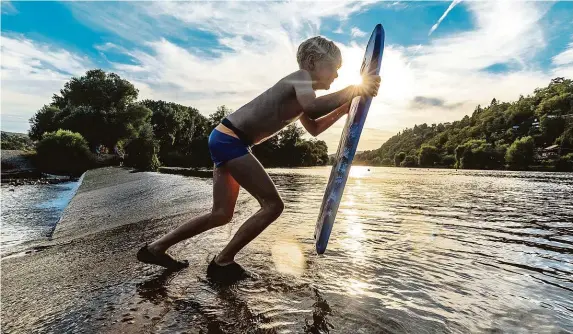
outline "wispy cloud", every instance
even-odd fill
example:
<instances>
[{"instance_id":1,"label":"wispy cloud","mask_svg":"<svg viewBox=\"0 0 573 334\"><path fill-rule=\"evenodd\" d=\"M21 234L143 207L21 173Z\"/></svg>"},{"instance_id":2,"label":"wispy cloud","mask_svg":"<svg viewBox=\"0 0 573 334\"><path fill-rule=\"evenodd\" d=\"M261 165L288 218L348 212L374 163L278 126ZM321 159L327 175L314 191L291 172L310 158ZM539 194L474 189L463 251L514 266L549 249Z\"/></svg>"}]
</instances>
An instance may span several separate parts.
<instances>
[{"instance_id":1,"label":"wispy cloud","mask_svg":"<svg viewBox=\"0 0 573 334\"><path fill-rule=\"evenodd\" d=\"M433 25L428 34L429 37L438 27L441 22L445 19L448 14L456 5L462 1L463 0L454 0L447 9L444 13L439 19L436 24Z\"/></svg>"},{"instance_id":2,"label":"wispy cloud","mask_svg":"<svg viewBox=\"0 0 573 334\"><path fill-rule=\"evenodd\" d=\"M90 61L85 58L60 48L36 42L18 35L10 36L3 35L2 40L2 46L1 50L2 56L1 72L2 86L2 122L11 129L18 131L27 131L27 120L44 104L49 103L52 94L56 93L71 76L80 75L92 66Z\"/></svg>"},{"instance_id":3,"label":"wispy cloud","mask_svg":"<svg viewBox=\"0 0 573 334\"><path fill-rule=\"evenodd\" d=\"M18 11L14 6L11 1L1 1L0 4L1 14L6 15L14 15L18 13Z\"/></svg>"},{"instance_id":4,"label":"wispy cloud","mask_svg":"<svg viewBox=\"0 0 573 334\"><path fill-rule=\"evenodd\" d=\"M362 37L367 35L367 33L363 31L356 27L353 27L351 30L351 36L354 37Z\"/></svg>"},{"instance_id":5,"label":"wispy cloud","mask_svg":"<svg viewBox=\"0 0 573 334\"><path fill-rule=\"evenodd\" d=\"M566 50L553 57L552 60L553 64L558 65L556 66L569 65L573 65L573 42L571 42Z\"/></svg>"}]
</instances>

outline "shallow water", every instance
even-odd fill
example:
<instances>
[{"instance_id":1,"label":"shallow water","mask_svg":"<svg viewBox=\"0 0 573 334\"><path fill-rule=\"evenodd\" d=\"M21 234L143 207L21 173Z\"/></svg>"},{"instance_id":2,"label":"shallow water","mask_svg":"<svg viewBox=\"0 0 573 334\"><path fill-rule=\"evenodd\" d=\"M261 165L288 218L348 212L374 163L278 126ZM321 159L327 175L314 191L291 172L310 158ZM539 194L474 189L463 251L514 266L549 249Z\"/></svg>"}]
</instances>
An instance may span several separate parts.
<instances>
[{"instance_id":1,"label":"shallow water","mask_svg":"<svg viewBox=\"0 0 573 334\"><path fill-rule=\"evenodd\" d=\"M258 203L241 189L233 223L185 241L172 249L175 256L190 259L192 267L177 273L164 273L155 267L138 264L132 254L142 242L158 235L143 234L164 222L174 224L169 219L129 224L93 235L93 239L80 240L81 249L70 245L39 262L55 267L58 274L75 255L88 259L63 278L63 288L54 289L44 303L48 309L31 312L27 318L13 316L11 326L14 332L52 332L249 333L573 333L573 173L552 173L438 170L355 167L351 172L326 253L320 256L315 254L313 234L330 168L278 169L269 171L286 205L283 215L238 255L237 261L260 276L255 280L246 280L227 288L216 288L205 281L205 269L212 256L222 249L246 218L258 209ZM152 205L157 216L186 210L208 192L211 181L152 173L135 187L138 193L121 192L115 187L104 188L99 195L104 200ZM107 252L102 252L100 240L104 240ZM128 214L111 210L110 215ZM28 299L38 298L28 293Z\"/></svg>"},{"instance_id":2,"label":"shallow water","mask_svg":"<svg viewBox=\"0 0 573 334\"><path fill-rule=\"evenodd\" d=\"M12 251L20 245L28 241L40 239L48 237L51 233L63 211L75 193L80 183L79 181L64 182L66 183L31 185L22 185L18 186L2 185L1 189L2 205L2 228L0 234L0 241L1 249L0 254L5 254Z\"/></svg>"},{"instance_id":3,"label":"shallow water","mask_svg":"<svg viewBox=\"0 0 573 334\"><path fill-rule=\"evenodd\" d=\"M272 176L287 206L282 217L265 231L242 255L263 278L237 285L231 293L219 293L219 297L197 291L193 300L221 319L242 323L247 331L264 329L273 332L397 333L454 332L509 332L554 333L573 330L573 174L484 171L463 171L353 167L325 256L317 256L314 252L313 231L329 172L328 168L272 170ZM239 214L255 211L255 200L239 209Z\"/></svg>"}]
</instances>

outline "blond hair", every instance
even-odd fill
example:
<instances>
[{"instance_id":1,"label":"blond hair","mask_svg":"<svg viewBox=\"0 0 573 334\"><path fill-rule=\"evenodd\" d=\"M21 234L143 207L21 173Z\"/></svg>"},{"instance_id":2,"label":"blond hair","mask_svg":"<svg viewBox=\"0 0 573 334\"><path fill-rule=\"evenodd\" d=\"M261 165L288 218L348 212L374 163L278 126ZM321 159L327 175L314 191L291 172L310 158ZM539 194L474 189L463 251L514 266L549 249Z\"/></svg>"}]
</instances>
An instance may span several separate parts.
<instances>
[{"instance_id":1,"label":"blond hair","mask_svg":"<svg viewBox=\"0 0 573 334\"><path fill-rule=\"evenodd\" d=\"M316 36L308 39L301 43L297 52L297 61L300 68L306 68L311 58L316 62L325 58L330 61L338 61L340 66L342 62L340 49L332 42L320 36Z\"/></svg>"}]
</instances>

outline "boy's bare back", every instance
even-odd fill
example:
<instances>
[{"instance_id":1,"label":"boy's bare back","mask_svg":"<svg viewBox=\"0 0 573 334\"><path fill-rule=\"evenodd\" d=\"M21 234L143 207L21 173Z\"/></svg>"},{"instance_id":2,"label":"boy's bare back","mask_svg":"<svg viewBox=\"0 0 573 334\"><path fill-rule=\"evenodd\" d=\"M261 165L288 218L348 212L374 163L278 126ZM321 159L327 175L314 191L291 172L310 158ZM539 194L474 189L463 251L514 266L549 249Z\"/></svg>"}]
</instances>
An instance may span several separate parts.
<instances>
[{"instance_id":1,"label":"boy's bare back","mask_svg":"<svg viewBox=\"0 0 573 334\"><path fill-rule=\"evenodd\" d=\"M302 115L303 111L301 104L297 100L295 85L306 86L311 87L310 75L303 70L299 70L288 75L280 80L273 86L237 110L227 117L231 123L244 132L251 140L253 144L259 143L270 137L288 125L294 122Z\"/></svg>"}]
</instances>

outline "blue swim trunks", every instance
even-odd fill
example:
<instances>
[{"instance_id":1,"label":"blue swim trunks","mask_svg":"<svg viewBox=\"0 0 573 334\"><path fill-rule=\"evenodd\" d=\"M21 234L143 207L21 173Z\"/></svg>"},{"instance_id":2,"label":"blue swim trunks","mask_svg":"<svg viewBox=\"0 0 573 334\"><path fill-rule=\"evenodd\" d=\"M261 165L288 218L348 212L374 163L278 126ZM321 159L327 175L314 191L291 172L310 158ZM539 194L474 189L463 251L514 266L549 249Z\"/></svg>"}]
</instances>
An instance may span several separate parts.
<instances>
[{"instance_id":1,"label":"blue swim trunks","mask_svg":"<svg viewBox=\"0 0 573 334\"><path fill-rule=\"evenodd\" d=\"M226 162L244 155L251 153L251 148L252 146L242 132L236 128L225 118L221 123L230 129L242 139L237 138L214 129L209 136L208 143L211 157L216 167L220 167Z\"/></svg>"}]
</instances>

